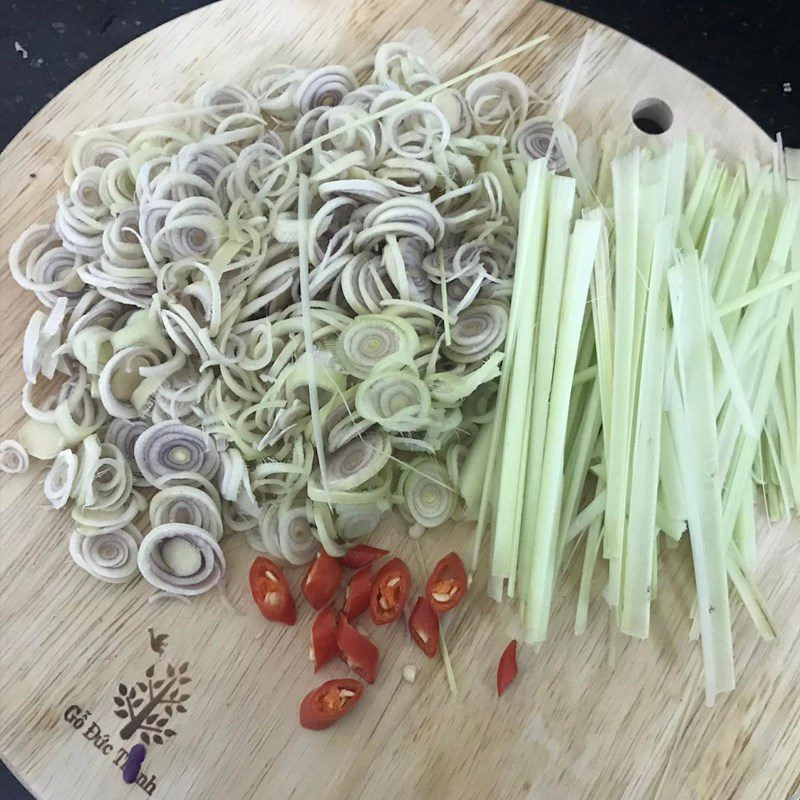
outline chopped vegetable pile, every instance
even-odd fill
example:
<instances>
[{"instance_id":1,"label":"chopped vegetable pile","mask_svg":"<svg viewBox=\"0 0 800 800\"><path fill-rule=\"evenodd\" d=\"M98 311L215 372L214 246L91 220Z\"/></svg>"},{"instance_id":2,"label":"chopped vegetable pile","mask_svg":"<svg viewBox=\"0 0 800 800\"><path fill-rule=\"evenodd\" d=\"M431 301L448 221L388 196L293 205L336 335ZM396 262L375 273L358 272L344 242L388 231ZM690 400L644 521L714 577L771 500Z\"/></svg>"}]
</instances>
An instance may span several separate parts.
<instances>
[{"instance_id":1,"label":"chopped vegetable pile","mask_svg":"<svg viewBox=\"0 0 800 800\"><path fill-rule=\"evenodd\" d=\"M25 334L23 407L30 418L1 452L4 470L21 471L29 457L54 460L44 491L55 508L69 506L76 526L70 549L77 564L103 580L125 581L138 572L165 594L195 595L217 584L226 569L220 538L243 531L252 547L273 559L299 565L314 560L321 543L329 557L344 555L354 543L372 532L390 507L425 529L474 514L479 498L481 464L470 456L492 416L508 319L516 239L519 183L525 171L528 112L539 102L515 74L489 71L494 61L445 83L407 46L390 42L355 71L343 66L267 68L250 86L204 85L192 105L157 117L86 131L77 136L64 169L65 189L58 197L55 219L25 231L8 254L12 274L50 310L34 312ZM303 589L317 609L327 604L324 563L317 565ZM142 538L137 517L148 507L152 531ZM499 59L532 48L538 39Z\"/></svg>"},{"instance_id":2,"label":"chopped vegetable pile","mask_svg":"<svg viewBox=\"0 0 800 800\"><path fill-rule=\"evenodd\" d=\"M621 632L645 639L658 584L660 552L689 533L696 586L693 616L704 654L707 699L734 688L729 580L765 639L776 631L756 582L755 500L760 494L771 518L797 513L800 496L800 156L777 145L770 170L750 160L728 167L697 136L638 147L610 133L580 142L562 120L586 53L583 47L556 115L515 74L490 70L543 41L542 37L445 83L405 44L387 43L358 68L271 66L249 86L204 85L189 105L153 117L82 132L71 147L53 221L25 230L8 255L12 274L48 309L33 312L23 342L25 424L0 446L2 472L24 472L33 458L53 461L43 489L54 508L68 508L75 526L68 547L76 564L99 580L123 583L140 573L164 598L201 594L223 582L225 536L242 534L259 554L248 575L253 598L266 620L294 626L298 610L284 569L308 565L299 590L316 612L309 651L315 672L337 656L369 685L376 680L381 655L357 619L384 626L403 618L412 640L428 658L441 654L452 691L455 685L441 617L461 604L472 580L456 552L439 561L405 620L413 589L408 565L385 551L363 543L391 508L403 515L413 539L451 519L477 521L472 573L492 530L489 595L519 600L522 642L545 641L557 579L578 553L583 554L575 631L586 629L595 572L603 568L604 597ZM299 719L305 728L324 729L351 710L365 691L359 680L327 680L303 699ZM496 693L502 694L517 674L515 639L499 659Z\"/></svg>"},{"instance_id":3,"label":"chopped vegetable pile","mask_svg":"<svg viewBox=\"0 0 800 800\"><path fill-rule=\"evenodd\" d=\"M693 616L704 657L707 701L734 687L729 580L764 638L773 638L776 630L756 583L755 495L762 492L772 518L796 514L800 499L800 185L786 174L798 157L776 146L774 168L764 170L751 160L729 168L693 134L666 147L633 148L612 135L585 142L577 153L554 125L572 176L554 176L541 158L530 166L522 199L514 292L478 527L479 535L493 519L490 595L519 598L524 641L538 643L546 639L557 578L578 551L584 553L575 632L585 631L596 562L607 568L603 595L621 632L646 639L659 576L659 552L689 534L696 587Z\"/></svg>"}]
</instances>

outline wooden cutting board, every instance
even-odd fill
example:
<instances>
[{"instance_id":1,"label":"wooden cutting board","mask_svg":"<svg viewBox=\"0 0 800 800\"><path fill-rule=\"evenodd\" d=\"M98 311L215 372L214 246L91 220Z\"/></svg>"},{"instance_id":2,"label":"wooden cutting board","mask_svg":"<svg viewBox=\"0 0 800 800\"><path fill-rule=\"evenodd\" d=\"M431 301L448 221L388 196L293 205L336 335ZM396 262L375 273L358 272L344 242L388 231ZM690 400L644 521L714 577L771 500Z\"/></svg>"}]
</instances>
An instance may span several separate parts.
<instances>
[{"instance_id":1,"label":"wooden cutting board","mask_svg":"<svg viewBox=\"0 0 800 800\"><path fill-rule=\"evenodd\" d=\"M307 659L311 613L303 604L296 628L267 627L252 606L244 577L252 555L242 541L225 541L228 593L244 613L238 616L215 592L190 604L148 605L151 588L141 580L123 587L98 583L74 566L68 555L69 515L48 509L40 491L44 470L35 466L27 475L2 478L0 698L0 754L39 800L113 800L150 795L170 800L220 800L336 798L341 800L534 798L541 800L672 798L704 800L785 800L800 787L800 599L798 525L762 526L759 580L783 635L772 645L759 640L739 601L733 600L738 689L709 710L703 704L699 648L688 640L692 577L686 548L665 554L649 642L608 636L608 615L596 585L588 635L572 636L576 581L570 573L558 589L550 640L538 651L522 649L517 684L498 702L494 686L497 659L509 638L511 615L484 597L485 572L478 572L471 596L446 629L459 690L451 697L440 661L427 662L410 644L401 626L375 633L383 658L379 677L354 714L326 733L305 732L297 724L298 702L315 684L344 671L334 663L315 677ZM413 42L443 75L452 75L545 32L551 42L509 64L546 96L557 96L585 30L595 34L581 87L568 119L579 134L610 128L633 133L631 110L643 99L658 97L671 107L675 120L665 140L690 128L702 131L725 152L769 157L769 139L753 122L718 93L666 59L609 29L545 3L516 0L410 0L394 4L370 0L226 0L166 24L118 51L72 84L31 121L1 156L0 250L4 253L26 225L51 218L68 141L73 132L99 123L144 115L164 100L184 97L203 81L245 80L266 63L354 63L383 41L401 38ZM169 681L179 690L167 727L176 734L149 748L143 788L122 782L120 751L137 740L120 738L125 722L114 714L132 690L149 700L148 682ZM0 357L2 436L12 435L20 422L21 334L35 303L4 271L0 279L3 337ZM453 525L421 541L429 563L453 547L468 553L470 529ZM404 553L420 577L400 524L387 524L379 539ZM168 637L161 656L152 650L150 629ZM401 680L406 663L419 668L414 686Z\"/></svg>"}]
</instances>

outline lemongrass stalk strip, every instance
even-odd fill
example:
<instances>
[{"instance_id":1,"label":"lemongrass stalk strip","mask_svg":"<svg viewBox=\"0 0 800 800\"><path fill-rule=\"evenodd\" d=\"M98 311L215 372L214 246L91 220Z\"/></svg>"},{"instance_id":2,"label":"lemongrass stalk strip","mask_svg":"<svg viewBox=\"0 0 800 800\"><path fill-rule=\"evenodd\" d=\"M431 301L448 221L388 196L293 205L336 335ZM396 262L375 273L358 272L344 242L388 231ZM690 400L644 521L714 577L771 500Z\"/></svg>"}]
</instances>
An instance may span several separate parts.
<instances>
[{"instance_id":1,"label":"lemongrass stalk strip","mask_svg":"<svg viewBox=\"0 0 800 800\"><path fill-rule=\"evenodd\" d=\"M599 386L595 382L588 400L583 407L580 421L574 443L568 452L564 473L565 477L561 514L559 537L559 552L563 554L563 549L571 537L572 527L581 515L578 511L582 493L585 485L593 450L598 439L601 424ZM589 522L582 522L577 531L582 531L588 526ZM599 514L603 512L605 499L602 498Z\"/></svg>"},{"instance_id":2,"label":"lemongrass stalk strip","mask_svg":"<svg viewBox=\"0 0 800 800\"><path fill-rule=\"evenodd\" d=\"M594 571L599 554L603 536L603 528L602 519L598 517L591 525L586 539L576 611L574 631L576 635L583 635L586 631L591 590Z\"/></svg>"},{"instance_id":3,"label":"lemongrass stalk strip","mask_svg":"<svg viewBox=\"0 0 800 800\"><path fill-rule=\"evenodd\" d=\"M660 528L674 540L678 541L686 527L686 505L680 471L674 427L676 423L675 408L663 412L662 431L661 456L659 467L659 498L663 506L664 517L660 522ZM674 375L674 360L667 360L667 370Z\"/></svg>"},{"instance_id":4,"label":"lemongrass stalk strip","mask_svg":"<svg viewBox=\"0 0 800 800\"><path fill-rule=\"evenodd\" d=\"M657 497L658 492L663 396L666 368L668 336L668 313L666 269L672 253L671 240L672 221L665 217L657 228L648 293L632 460L628 527L625 544L621 592L620 627L623 633L645 639L649 633L650 607L653 591L650 566L654 559Z\"/></svg>"},{"instance_id":5,"label":"lemongrass stalk strip","mask_svg":"<svg viewBox=\"0 0 800 800\"><path fill-rule=\"evenodd\" d=\"M593 326L594 332L602 422L602 430L604 450L608 453L613 389L614 319L612 278L610 264L608 231L604 226L602 233L594 270L590 287Z\"/></svg>"},{"instance_id":6,"label":"lemongrass stalk strip","mask_svg":"<svg viewBox=\"0 0 800 800\"><path fill-rule=\"evenodd\" d=\"M756 568L758 559L757 555L755 509L755 485L752 480L745 483L745 490L737 516L733 533L733 540L736 548L741 556L742 564L752 571Z\"/></svg>"},{"instance_id":7,"label":"lemongrass stalk strip","mask_svg":"<svg viewBox=\"0 0 800 800\"><path fill-rule=\"evenodd\" d=\"M732 582L750 615L760 635L767 640L773 640L778 634L778 630L764 599L757 586L751 570L745 565L744 560L736 547L731 547L728 552L727 561L727 570Z\"/></svg>"},{"instance_id":8,"label":"lemongrass stalk strip","mask_svg":"<svg viewBox=\"0 0 800 800\"><path fill-rule=\"evenodd\" d=\"M787 331L792 311L792 296L787 294L780 299L768 348L766 352L756 394L752 406L754 421L757 428L762 428L774 389L782 349L785 345ZM723 499L723 530L732 534L741 499L745 491L745 483L750 480L759 440L740 436L729 467L724 472L725 493Z\"/></svg>"},{"instance_id":9,"label":"lemongrass stalk strip","mask_svg":"<svg viewBox=\"0 0 800 800\"><path fill-rule=\"evenodd\" d=\"M576 366L575 378L573 380L573 391L571 395L568 419L566 448L568 455L572 454L574 445L578 435L586 406L594 389L594 384L589 384L585 381L574 380L591 365L596 367L595 347L592 322L588 313L584 318Z\"/></svg>"},{"instance_id":10,"label":"lemongrass stalk strip","mask_svg":"<svg viewBox=\"0 0 800 800\"><path fill-rule=\"evenodd\" d=\"M758 285L727 302L717 306L717 313L721 318L738 311L768 295L790 286L796 287L800 281L800 269L795 269L771 280L761 281Z\"/></svg>"},{"instance_id":11,"label":"lemongrass stalk strip","mask_svg":"<svg viewBox=\"0 0 800 800\"><path fill-rule=\"evenodd\" d=\"M571 521L568 528L565 540L569 542L576 538L581 534L595 522L603 516L605 510L606 498L606 493L605 488L599 489L600 484L605 484L601 481L598 481L598 486L595 491L595 495L592 499Z\"/></svg>"},{"instance_id":12,"label":"lemongrass stalk strip","mask_svg":"<svg viewBox=\"0 0 800 800\"><path fill-rule=\"evenodd\" d=\"M715 281L714 296L717 303L723 303L743 293L748 288L754 264L756 250L763 233L769 205L764 196L767 191L767 178L762 176L756 183L749 193L738 219L733 236Z\"/></svg>"},{"instance_id":13,"label":"lemongrass stalk strip","mask_svg":"<svg viewBox=\"0 0 800 800\"><path fill-rule=\"evenodd\" d=\"M775 321L776 309L782 298L775 294L769 294L747 307L737 328L731 346L731 352L746 394L750 399L754 430L759 431L763 426L763 419L759 425L752 398L763 382L759 377L764 371L764 353L768 352L771 346L770 332ZM720 462L723 475L727 475L741 426L740 416L731 403L723 410L727 394L727 385L720 382L716 388L715 406L718 412L722 411L720 423ZM771 262L763 273L762 281L768 281L782 269L779 263ZM774 386L774 376L770 381L770 387Z\"/></svg>"},{"instance_id":14,"label":"lemongrass stalk strip","mask_svg":"<svg viewBox=\"0 0 800 800\"><path fill-rule=\"evenodd\" d=\"M713 305L713 298L704 280L704 299L708 306L709 325L716 350L722 366L725 387L730 394L731 402L739 416L739 424L748 436L757 437L758 433L732 350L727 339L721 320Z\"/></svg>"},{"instance_id":15,"label":"lemongrass stalk strip","mask_svg":"<svg viewBox=\"0 0 800 800\"><path fill-rule=\"evenodd\" d=\"M307 246L308 237L304 233L308 226L309 208L309 182L307 176L301 174L299 178L298 191L298 227L301 233L298 243L299 261L300 291L303 325L304 346L307 357L307 375L312 427L323 490L328 491L328 483L326 457L322 429L318 388L313 359L314 349L311 303L309 284L309 264Z\"/></svg>"},{"instance_id":16,"label":"lemongrass stalk strip","mask_svg":"<svg viewBox=\"0 0 800 800\"><path fill-rule=\"evenodd\" d=\"M570 244L570 234L575 198L575 182L572 178L554 176L550 189L547 235L543 266L539 318L536 323L535 367L531 375L531 386L526 388L530 396L529 432L526 438L526 463L521 474L523 491L520 497L516 518L511 520L503 514L502 498L499 502L497 525L514 524L518 555L512 555L512 573L509 579L509 597L514 595L517 567L524 587L529 573L533 546L532 538L537 512L539 487L541 483L543 456L549 413L552 409L551 388L554 378L557 338L561 332L562 299ZM520 475L520 468L508 463L508 470ZM579 337L583 320L582 315L575 335ZM526 536L519 537L520 525ZM564 410L568 413L569 402Z\"/></svg>"},{"instance_id":17,"label":"lemongrass stalk strip","mask_svg":"<svg viewBox=\"0 0 800 800\"><path fill-rule=\"evenodd\" d=\"M614 385L611 401L608 442L606 453L608 476L608 499L603 542L604 556L609 559L622 557L629 486L630 456L632 434L631 425L633 405L634 345L634 333L636 306L636 291L639 280L637 272L637 260L640 154L637 149L614 161L612 167L616 244L613 377Z\"/></svg>"},{"instance_id":18,"label":"lemongrass stalk strip","mask_svg":"<svg viewBox=\"0 0 800 800\"><path fill-rule=\"evenodd\" d=\"M565 454L566 425L583 317L586 312L589 284L600 237L601 225L598 221L578 220L570 239L560 316L558 337L541 473L541 482L537 491L526 494L526 505L538 494L529 574L521 576L525 583L524 637L526 641L541 642L546 638L552 599L553 584L557 568L556 560L560 504Z\"/></svg>"},{"instance_id":19,"label":"lemongrass stalk strip","mask_svg":"<svg viewBox=\"0 0 800 800\"><path fill-rule=\"evenodd\" d=\"M732 690L735 684L726 562L726 555L729 544L722 521L721 482L717 454L717 438L713 391L713 369L710 350L711 339L708 321L708 306L704 300L700 264L695 252L687 256L668 272L670 295L677 342L677 355L681 401L678 410L681 422L676 431L680 444L678 451L686 501L694 567L702 650L705 668L706 700L711 705L717 694Z\"/></svg>"},{"instance_id":20,"label":"lemongrass stalk strip","mask_svg":"<svg viewBox=\"0 0 800 800\"><path fill-rule=\"evenodd\" d=\"M539 284L545 229L548 176L544 159L533 162L528 169L526 188L521 199L520 224L516 256L514 283L505 347L494 418L492 422L492 432L472 555L473 571L477 565L482 538L492 508L498 509L497 503L492 501L494 481L499 478L503 466L508 458L516 457L517 463L522 465L523 451L524 417L512 403L512 396L517 404L526 402L535 327L535 321L525 314L522 308L524 301L538 298ZM510 574L513 531L494 528L494 534L491 574L498 577L489 580L489 594L499 601L502 595L504 581ZM517 335L521 335L521 357L517 355ZM512 424L517 433L515 438L508 429ZM506 441L510 442L510 451L505 450ZM538 305L534 305L534 315Z\"/></svg>"}]
</instances>

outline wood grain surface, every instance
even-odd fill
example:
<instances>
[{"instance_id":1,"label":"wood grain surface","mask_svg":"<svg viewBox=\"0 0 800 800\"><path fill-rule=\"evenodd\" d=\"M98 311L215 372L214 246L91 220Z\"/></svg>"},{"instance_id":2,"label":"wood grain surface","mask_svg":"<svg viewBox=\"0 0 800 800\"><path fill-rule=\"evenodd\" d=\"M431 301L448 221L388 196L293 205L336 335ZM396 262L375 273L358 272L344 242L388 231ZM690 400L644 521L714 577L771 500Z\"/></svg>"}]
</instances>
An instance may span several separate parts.
<instances>
[{"instance_id":1,"label":"wood grain surface","mask_svg":"<svg viewBox=\"0 0 800 800\"><path fill-rule=\"evenodd\" d=\"M447 627L459 694L451 698L440 661L426 662L399 625L375 632L383 657L379 678L350 717L325 734L300 730L296 720L300 699L321 680L344 673L341 665L331 663L315 676L307 659L310 610L302 603L297 627L266 627L249 599L245 576L252 554L242 541L225 541L228 592L240 615L216 592L186 604L148 605L152 589L141 580L123 587L98 583L74 566L68 555L69 515L47 509L40 489L44 470L35 466L27 475L2 478L0 552L0 755L40 800L110 800L151 795L170 800L328 799L612 800L660 797L678 800L788 800L800 787L800 600L798 524L762 525L758 577L782 635L771 645L760 640L740 603L733 604L738 689L709 709L703 703L699 646L689 641L692 574L686 547L665 553L649 642L609 635L607 610L595 590L587 636L573 637L576 577L569 573L558 588L550 640L539 651L521 650L519 679L499 702L494 693L495 665L511 631L511 614L484 597L485 572L478 572L470 597ZM551 41L508 65L546 96L556 97L586 29L594 30L590 56L569 120L579 134L611 127L632 133L631 108L644 97L660 97L672 107L676 119L666 138L697 128L724 151L768 158L768 138L739 109L676 65L615 32L545 3L516 0L412 0L392 4L371 0L226 0L171 22L121 49L68 87L28 124L0 158L0 250L3 254L27 224L51 218L70 136L85 127L151 113L165 100L187 96L203 81L245 80L267 63L354 63L383 41L401 38L415 44L443 75L451 75L544 32ZM188 661L181 690L183 712L173 711L174 736L150 748L144 767L150 787L125 786L118 760L123 724L114 697L141 682L148 697L147 670L153 665L155 682ZM2 437L13 434L20 421L22 331L36 301L18 289L5 268L0 278L2 341L0 403ZM453 526L426 536L421 545L429 563L454 547L468 553L470 528ZM378 540L406 554L418 581L421 577L400 523L389 523ZM152 650L149 630L169 636L162 656ZM406 663L419 668L415 685L401 679Z\"/></svg>"}]
</instances>

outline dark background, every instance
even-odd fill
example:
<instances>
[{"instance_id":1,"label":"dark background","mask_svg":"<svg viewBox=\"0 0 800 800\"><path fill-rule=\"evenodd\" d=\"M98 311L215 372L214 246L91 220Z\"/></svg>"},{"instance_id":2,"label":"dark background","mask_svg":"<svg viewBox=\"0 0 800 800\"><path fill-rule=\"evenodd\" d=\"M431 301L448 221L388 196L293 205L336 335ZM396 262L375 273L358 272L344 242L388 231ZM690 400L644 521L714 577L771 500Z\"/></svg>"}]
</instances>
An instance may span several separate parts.
<instances>
[{"instance_id":1,"label":"dark background","mask_svg":"<svg viewBox=\"0 0 800 800\"><path fill-rule=\"evenodd\" d=\"M780 131L787 146L800 147L800 0L589 0L582 2L559 0L559 5L584 14L625 33L669 57L714 86L750 115L771 137ZM0 117L0 147L4 147L44 104L85 70L137 36L177 16L208 4L202 0L0 0L0 73L2 113ZM22 800L29 797L0 763L0 800Z\"/></svg>"}]
</instances>

